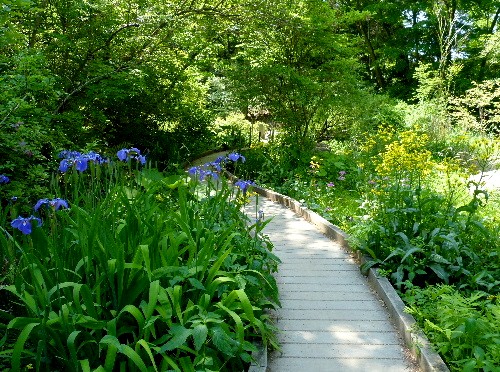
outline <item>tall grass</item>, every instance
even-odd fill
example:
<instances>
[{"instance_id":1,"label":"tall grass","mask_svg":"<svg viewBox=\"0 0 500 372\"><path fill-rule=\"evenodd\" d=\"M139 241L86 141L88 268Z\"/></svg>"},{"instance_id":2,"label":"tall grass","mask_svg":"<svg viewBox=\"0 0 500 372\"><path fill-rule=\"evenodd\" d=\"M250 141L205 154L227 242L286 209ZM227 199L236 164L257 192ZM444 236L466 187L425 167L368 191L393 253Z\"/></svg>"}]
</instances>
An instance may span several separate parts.
<instances>
[{"instance_id":1,"label":"tall grass","mask_svg":"<svg viewBox=\"0 0 500 372\"><path fill-rule=\"evenodd\" d=\"M277 286L270 272L276 269L277 260L270 252L270 244L250 236L238 204L229 201L231 190L222 179L219 188L208 187L205 194L200 194L200 182L185 175L166 176L153 169L140 170L133 160L126 163L91 164L89 173L74 171L55 177L52 184L54 195L68 198L70 209L41 209L42 227L33 226L31 234L23 234L10 228L4 219L0 233L1 254L9 265L0 288L4 301L0 310L0 325L4 333L0 343L0 364L15 371L30 367L43 371L92 371L133 370L147 371L242 370L250 362L255 340L275 343L272 326L264 310L278 305Z\"/></svg>"}]
</instances>

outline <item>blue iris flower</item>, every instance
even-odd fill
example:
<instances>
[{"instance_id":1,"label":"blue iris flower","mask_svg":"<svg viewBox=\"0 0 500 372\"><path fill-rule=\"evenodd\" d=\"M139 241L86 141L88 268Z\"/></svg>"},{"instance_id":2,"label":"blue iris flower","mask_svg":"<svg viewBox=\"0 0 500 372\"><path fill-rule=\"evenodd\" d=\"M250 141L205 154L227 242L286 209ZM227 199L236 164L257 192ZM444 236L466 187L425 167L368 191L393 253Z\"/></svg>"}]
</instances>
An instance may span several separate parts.
<instances>
[{"instance_id":1,"label":"blue iris flower","mask_svg":"<svg viewBox=\"0 0 500 372\"><path fill-rule=\"evenodd\" d=\"M242 155L238 153L229 153L227 157L228 159L234 162L237 162L240 158L242 162L245 162L246 160L246 158Z\"/></svg>"},{"instance_id":2,"label":"blue iris flower","mask_svg":"<svg viewBox=\"0 0 500 372\"><path fill-rule=\"evenodd\" d=\"M63 159L60 163L59 170L64 173L68 171L69 168L73 165L74 161L69 159Z\"/></svg>"},{"instance_id":3,"label":"blue iris flower","mask_svg":"<svg viewBox=\"0 0 500 372\"><path fill-rule=\"evenodd\" d=\"M40 218L34 217L32 214L32 216L25 218L19 216L11 222L11 226L20 230L23 234L27 235L31 233L32 231L32 221L37 221L38 223L38 227L42 226L42 222Z\"/></svg>"},{"instance_id":4,"label":"blue iris flower","mask_svg":"<svg viewBox=\"0 0 500 372\"><path fill-rule=\"evenodd\" d=\"M200 181L204 181L207 177L211 177L215 180L219 179L219 176L217 172L210 169L209 167L210 163L200 166L196 167L192 167L188 169L188 173L191 177L195 177L199 179Z\"/></svg>"},{"instance_id":5,"label":"blue iris flower","mask_svg":"<svg viewBox=\"0 0 500 372\"><path fill-rule=\"evenodd\" d=\"M141 151L137 148L133 147L129 149L122 149L117 152L117 156L119 160L123 161L127 161L129 159L134 159L138 161L143 165L146 164L146 159L145 155L141 155Z\"/></svg>"},{"instance_id":6,"label":"blue iris flower","mask_svg":"<svg viewBox=\"0 0 500 372\"><path fill-rule=\"evenodd\" d=\"M63 150L58 155L59 158L66 159L73 159L78 157L82 155L81 153L77 151Z\"/></svg>"},{"instance_id":7,"label":"blue iris flower","mask_svg":"<svg viewBox=\"0 0 500 372\"><path fill-rule=\"evenodd\" d=\"M0 184L6 184L10 182L9 176L8 178L7 176L3 174L1 175L0 176Z\"/></svg>"},{"instance_id":8,"label":"blue iris flower","mask_svg":"<svg viewBox=\"0 0 500 372\"><path fill-rule=\"evenodd\" d=\"M69 208L68 204L66 200L60 198L56 198L51 200L44 198L45 199L41 199L35 204L34 209L36 212L41 206L46 205L52 207L53 209L57 211L61 208Z\"/></svg>"},{"instance_id":9,"label":"blue iris flower","mask_svg":"<svg viewBox=\"0 0 500 372\"><path fill-rule=\"evenodd\" d=\"M188 174L192 176L196 176L199 172L200 168L195 166L196 167L192 167L188 169Z\"/></svg>"},{"instance_id":10,"label":"blue iris flower","mask_svg":"<svg viewBox=\"0 0 500 372\"><path fill-rule=\"evenodd\" d=\"M255 186L255 184L253 181L247 180L249 181L242 180L239 180L233 184L243 191L243 193L246 193L247 189L252 186Z\"/></svg>"},{"instance_id":11,"label":"blue iris flower","mask_svg":"<svg viewBox=\"0 0 500 372\"><path fill-rule=\"evenodd\" d=\"M63 159L60 163L59 170L64 173L68 171L71 167L75 166L75 167L79 172L83 172L88 169L88 163L92 162L96 164L102 164L107 162L108 160L104 158L99 154L93 151L83 154L77 151L64 150L59 153L59 157Z\"/></svg>"},{"instance_id":12,"label":"blue iris flower","mask_svg":"<svg viewBox=\"0 0 500 372\"><path fill-rule=\"evenodd\" d=\"M122 161L126 161L128 156L129 150L125 149L122 149L118 151L117 154L118 159Z\"/></svg>"},{"instance_id":13,"label":"blue iris flower","mask_svg":"<svg viewBox=\"0 0 500 372\"><path fill-rule=\"evenodd\" d=\"M88 163L89 159L87 157L83 156L80 157L75 159L75 163L74 161L75 167L78 171L83 172L88 168Z\"/></svg>"}]
</instances>

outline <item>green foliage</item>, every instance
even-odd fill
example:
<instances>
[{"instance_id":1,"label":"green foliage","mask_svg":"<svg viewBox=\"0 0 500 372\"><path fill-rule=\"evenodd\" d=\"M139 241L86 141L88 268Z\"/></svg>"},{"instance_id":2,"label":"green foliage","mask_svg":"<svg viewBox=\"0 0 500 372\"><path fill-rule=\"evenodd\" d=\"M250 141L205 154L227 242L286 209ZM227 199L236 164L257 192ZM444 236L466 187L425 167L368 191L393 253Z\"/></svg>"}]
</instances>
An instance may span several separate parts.
<instances>
[{"instance_id":1,"label":"green foliage","mask_svg":"<svg viewBox=\"0 0 500 372\"><path fill-rule=\"evenodd\" d=\"M356 90L356 72L358 66L354 57L355 47L345 35L338 31L349 21L336 14L326 2L300 1L291 6L278 1L266 5L266 10L257 9L252 11L255 16L242 26L241 40L245 47L239 49L227 75L230 81L230 89L234 92L242 111L250 106L261 107L270 112L273 121L279 124L285 140L290 144L306 149L314 142L323 124L329 117L331 107L339 104L340 98Z\"/></svg>"},{"instance_id":2,"label":"green foliage","mask_svg":"<svg viewBox=\"0 0 500 372\"><path fill-rule=\"evenodd\" d=\"M473 87L467 90L463 96L457 97L451 100L451 108L452 116L459 126L477 132L492 132L497 133L500 122L500 79L493 79L484 81L480 83L473 83Z\"/></svg>"},{"instance_id":3,"label":"green foliage","mask_svg":"<svg viewBox=\"0 0 500 372\"><path fill-rule=\"evenodd\" d=\"M462 288L474 289L479 288L495 293L500 289L495 278L496 270L489 265L497 250L498 242L486 227L484 221L479 212L488 201L488 194L476 184L469 200L458 196L467 194L467 189L454 182L451 174L456 168L456 163L450 161L439 166L431 159L431 153L426 149L427 139L425 135L417 136L416 132L407 131L397 134L382 131L366 144L367 152L385 142L384 149L374 161L373 178L367 183L363 193L363 216L352 231L360 240L360 249L374 259L367 266L379 265L385 272L390 272L394 284L401 288L409 283L422 286L440 282L456 284ZM437 191L435 179L444 177L447 181L441 193ZM465 204L455 204L461 201Z\"/></svg>"},{"instance_id":4,"label":"green foliage","mask_svg":"<svg viewBox=\"0 0 500 372\"><path fill-rule=\"evenodd\" d=\"M277 259L270 251L270 242L259 238L262 227L258 224L247 227L241 213L239 204L227 201L232 193L223 179L221 189L212 184L202 185L196 180L177 175L166 176L154 169L137 170L130 162L96 166L88 173L71 173L58 176L55 192L70 198L70 208L57 211L49 209L38 212L44 223L27 236L7 226L7 215L2 213L0 244L2 257L9 263L7 275L2 272L0 315L2 332L1 355L8 358L0 365L17 370L31 366L38 370L153 370L243 370L255 348L252 342L258 340L275 345L273 330L265 310L278 305L276 282L270 273L276 269ZM253 239L248 232L253 228L256 233Z\"/></svg>"},{"instance_id":5,"label":"green foliage","mask_svg":"<svg viewBox=\"0 0 500 372\"><path fill-rule=\"evenodd\" d=\"M500 362L500 327L499 318L500 307L497 296L490 296L484 292L474 292L469 295L463 295L451 286L441 285L424 288L412 287L404 295L404 299L408 306L407 311L413 315L429 339L436 347L452 371L496 371Z\"/></svg>"},{"instance_id":6,"label":"green foliage","mask_svg":"<svg viewBox=\"0 0 500 372\"><path fill-rule=\"evenodd\" d=\"M233 113L224 118L218 118L210 128L213 134L214 138L212 142L212 146L217 149L237 149L249 146L250 143L255 144L259 142L259 130L267 127L266 123L258 122L252 123L244 118L243 114Z\"/></svg>"}]
</instances>

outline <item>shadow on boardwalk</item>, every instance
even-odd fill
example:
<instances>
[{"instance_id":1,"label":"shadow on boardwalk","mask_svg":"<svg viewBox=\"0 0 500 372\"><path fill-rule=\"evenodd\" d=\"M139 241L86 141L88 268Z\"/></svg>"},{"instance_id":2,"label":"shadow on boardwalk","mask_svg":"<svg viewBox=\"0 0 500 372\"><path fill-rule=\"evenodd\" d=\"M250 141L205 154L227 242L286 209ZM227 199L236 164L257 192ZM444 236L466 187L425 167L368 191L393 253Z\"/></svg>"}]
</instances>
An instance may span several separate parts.
<instances>
[{"instance_id":1,"label":"shadow on boardwalk","mask_svg":"<svg viewBox=\"0 0 500 372\"><path fill-rule=\"evenodd\" d=\"M382 302L371 289L365 277L360 274L358 267L350 255L337 244L318 232L315 227L283 206L263 198L259 198L259 207L271 221L265 228L264 233L269 236L275 247L274 253L283 261L276 276L280 292L282 308L275 312L276 324L281 331L278 336L283 350L269 354L268 372L307 371L381 371L386 372L415 371L419 370L409 358ZM255 203L246 209L247 214L252 217L255 212Z\"/></svg>"}]
</instances>

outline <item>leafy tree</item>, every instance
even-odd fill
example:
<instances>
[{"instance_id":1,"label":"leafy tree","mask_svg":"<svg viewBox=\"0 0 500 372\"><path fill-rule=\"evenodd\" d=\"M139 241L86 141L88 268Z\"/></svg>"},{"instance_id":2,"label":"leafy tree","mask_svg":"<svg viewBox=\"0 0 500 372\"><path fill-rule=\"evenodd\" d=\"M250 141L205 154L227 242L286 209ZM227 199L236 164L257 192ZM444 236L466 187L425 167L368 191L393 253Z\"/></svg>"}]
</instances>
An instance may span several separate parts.
<instances>
[{"instance_id":1,"label":"leafy tree","mask_svg":"<svg viewBox=\"0 0 500 372\"><path fill-rule=\"evenodd\" d=\"M231 87L238 98L243 112L250 106L268 110L273 121L280 123L289 139L287 143L300 147L308 147L316 139L317 131L329 115L331 107L339 101L339 97L356 89L356 72L358 65L355 58L356 48L345 32L345 26L348 22L341 13L335 12L326 2L302 1L292 3L275 0L272 5L266 2L249 9L248 22L240 33L241 47L235 55L230 76L232 83Z\"/></svg>"}]
</instances>

